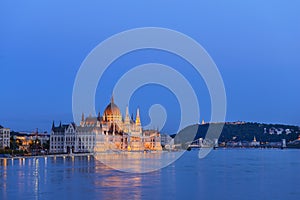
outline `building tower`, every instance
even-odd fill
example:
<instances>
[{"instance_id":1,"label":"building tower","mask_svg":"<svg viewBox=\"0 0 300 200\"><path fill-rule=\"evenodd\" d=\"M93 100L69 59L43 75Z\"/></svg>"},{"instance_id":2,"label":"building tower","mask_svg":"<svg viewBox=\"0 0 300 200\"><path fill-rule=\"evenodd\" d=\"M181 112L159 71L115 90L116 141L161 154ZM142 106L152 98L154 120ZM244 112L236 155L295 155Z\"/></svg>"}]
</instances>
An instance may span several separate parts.
<instances>
[{"instance_id":1,"label":"building tower","mask_svg":"<svg viewBox=\"0 0 300 200\"><path fill-rule=\"evenodd\" d=\"M137 108L136 121L135 120L136 126L141 126L140 115L139 108Z\"/></svg>"},{"instance_id":2,"label":"building tower","mask_svg":"<svg viewBox=\"0 0 300 200\"><path fill-rule=\"evenodd\" d=\"M130 119L128 106L126 106L126 112L125 117L124 124L125 128L124 126L124 132L128 133L130 129Z\"/></svg>"},{"instance_id":3,"label":"building tower","mask_svg":"<svg viewBox=\"0 0 300 200\"><path fill-rule=\"evenodd\" d=\"M141 124L140 115L139 108L137 108L136 121L135 120L136 130L140 133L142 133L142 129Z\"/></svg>"},{"instance_id":4,"label":"building tower","mask_svg":"<svg viewBox=\"0 0 300 200\"><path fill-rule=\"evenodd\" d=\"M81 122L80 121L80 126L83 127L84 125L85 118L84 117L84 113L82 113Z\"/></svg>"}]
</instances>

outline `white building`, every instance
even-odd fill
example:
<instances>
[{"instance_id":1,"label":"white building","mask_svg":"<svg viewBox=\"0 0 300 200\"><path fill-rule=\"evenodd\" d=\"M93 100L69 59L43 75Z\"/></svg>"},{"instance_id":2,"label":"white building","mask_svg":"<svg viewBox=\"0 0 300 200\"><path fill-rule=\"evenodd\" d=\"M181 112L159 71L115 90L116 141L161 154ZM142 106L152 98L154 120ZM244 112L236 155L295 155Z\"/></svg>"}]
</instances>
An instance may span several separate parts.
<instances>
[{"instance_id":1,"label":"white building","mask_svg":"<svg viewBox=\"0 0 300 200\"><path fill-rule=\"evenodd\" d=\"M60 153L75 152L75 146L78 148L78 145L75 145L76 140L77 139L77 135L75 131L76 127L77 126L73 123L67 125L63 125L61 124L57 127L55 127L54 122L52 126L52 131L50 137L50 152L53 153ZM79 141L78 144L81 144L81 141Z\"/></svg>"},{"instance_id":2,"label":"white building","mask_svg":"<svg viewBox=\"0 0 300 200\"><path fill-rule=\"evenodd\" d=\"M173 139L170 135L166 134L162 134L161 137L161 144L166 150L170 150L175 148L174 143L174 137Z\"/></svg>"},{"instance_id":3,"label":"white building","mask_svg":"<svg viewBox=\"0 0 300 200\"><path fill-rule=\"evenodd\" d=\"M6 147L10 148L10 130L9 128L5 128L1 126L0 127L0 149L4 149Z\"/></svg>"},{"instance_id":4,"label":"white building","mask_svg":"<svg viewBox=\"0 0 300 200\"><path fill-rule=\"evenodd\" d=\"M74 123L66 125L60 124L57 128L53 122L52 131L50 138L50 152L53 153L87 152L102 152L110 150L138 151L149 150L162 150L160 142L160 134L156 131L143 131L140 119L139 109L137 108L136 119L130 118L127 107L124 121L118 106L114 103L113 96L110 103L105 110L102 117L99 113L97 117L89 116L85 118L83 113L79 127Z\"/></svg>"},{"instance_id":5,"label":"white building","mask_svg":"<svg viewBox=\"0 0 300 200\"><path fill-rule=\"evenodd\" d=\"M173 139L170 135L166 134L161 134L161 145L163 146L170 145L170 144Z\"/></svg>"}]
</instances>

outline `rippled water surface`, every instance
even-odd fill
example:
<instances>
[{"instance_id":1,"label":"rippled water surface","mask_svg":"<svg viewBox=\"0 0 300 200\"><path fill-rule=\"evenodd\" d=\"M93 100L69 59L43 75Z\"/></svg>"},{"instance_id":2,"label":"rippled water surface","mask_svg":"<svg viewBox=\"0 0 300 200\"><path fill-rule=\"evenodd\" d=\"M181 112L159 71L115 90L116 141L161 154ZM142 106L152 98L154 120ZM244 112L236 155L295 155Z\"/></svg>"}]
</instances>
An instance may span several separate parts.
<instances>
[{"instance_id":1,"label":"rippled water surface","mask_svg":"<svg viewBox=\"0 0 300 200\"><path fill-rule=\"evenodd\" d=\"M71 157L43 158L9 159L0 161L0 199L115 199L300 199L300 150L238 149L219 149L211 152L206 158L199 160L197 151L187 152L174 163L160 170L151 173L139 174L121 172L108 167L92 157Z\"/></svg>"}]
</instances>

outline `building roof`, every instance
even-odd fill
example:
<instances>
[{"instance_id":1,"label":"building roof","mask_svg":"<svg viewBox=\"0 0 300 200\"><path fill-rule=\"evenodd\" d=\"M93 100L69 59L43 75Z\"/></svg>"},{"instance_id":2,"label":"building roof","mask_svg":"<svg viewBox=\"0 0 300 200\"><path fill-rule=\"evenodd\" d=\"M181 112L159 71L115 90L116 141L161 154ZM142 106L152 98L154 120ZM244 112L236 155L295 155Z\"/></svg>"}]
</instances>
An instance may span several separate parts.
<instances>
[{"instance_id":1,"label":"building roof","mask_svg":"<svg viewBox=\"0 0 300 200\"><path fill-rule=\"evenodd\" d=\"M106 107L104 112L104 116L107 115L107 116L110 115L116 115L121 116L121 114L120 110L116 104L114 103L114 99L112 96L111 101L107 107Z\"/></svg>"},{"instance_id":2,"label":"building roof","mask_svg":"<svg viewBox=\"0 0 300 200\"><path fill-rule=\"evenodd\" d=\"M104 112L104 115L121 115L120 109L118 107L115 103L111 102L106 108Z\"/></svg>"},{"instance_id":3,"label":"building roof","mask_svg":"<svg viewBox=\"0 0 300 200\"><path fill-rule=\"evenodd\" d=\"M53 126L52 129L52 131L57 132L64 132L66 128L67 129L69 125L70 124L62 124L64 125L60 125L57 127Z\"/></svg>"},{"instance_id":4,"label":"building roof","mask_svg":"<svg viewBox=\"0 0 300 200\"><path fill-rule=\"evenodd\" d=\"M77 132L93 132L93 131L98 129L101 127L92 127L94 126L90 127L89 126L83 127L79 126L76 128Z\"/></svg>"},{"instance_id":5,"label":"building roof","mask_svg":"<svg viewBox=\"0 0 300 200\"><path fill-rule=\"evenodd\" d=\"M59 126L55 126L54 122L53 120L52 128L51 130L55 132L64 132L70 125L73 126L74 129L76 129L76 124L73 122L69 124L61 124L60 122Z\"/></svg>"},{"instance_id":6,"label":"building roof","mask_svg":"<svg viewBox=\"0 0 300 200\"><path fill-rule=\"evenodd\" d=\"M98 117L87 117L85 120L86 123L97 123L98 119Z\"/></svg>"}]
</instances>

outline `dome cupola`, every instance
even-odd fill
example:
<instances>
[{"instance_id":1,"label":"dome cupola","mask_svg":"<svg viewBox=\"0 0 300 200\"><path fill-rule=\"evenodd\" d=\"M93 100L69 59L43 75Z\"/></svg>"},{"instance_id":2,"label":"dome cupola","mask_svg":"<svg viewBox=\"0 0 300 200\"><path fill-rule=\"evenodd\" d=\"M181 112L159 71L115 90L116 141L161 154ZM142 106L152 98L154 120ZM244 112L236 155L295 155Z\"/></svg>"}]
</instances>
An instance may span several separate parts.
<instances>
[{"instance_id":1,"label":"dome cupola","mask_svg":"<svg viewBox=\"0 0 300 200\"><path fill-rule=\"evenodd\" d=\"M111 101L105 109L104 114L103 113L104 119L105 117L107 121L122 121L122 116L120 110L116 104L114 103L114 99L112 95Z\"/></svg>"}]
</instances>

